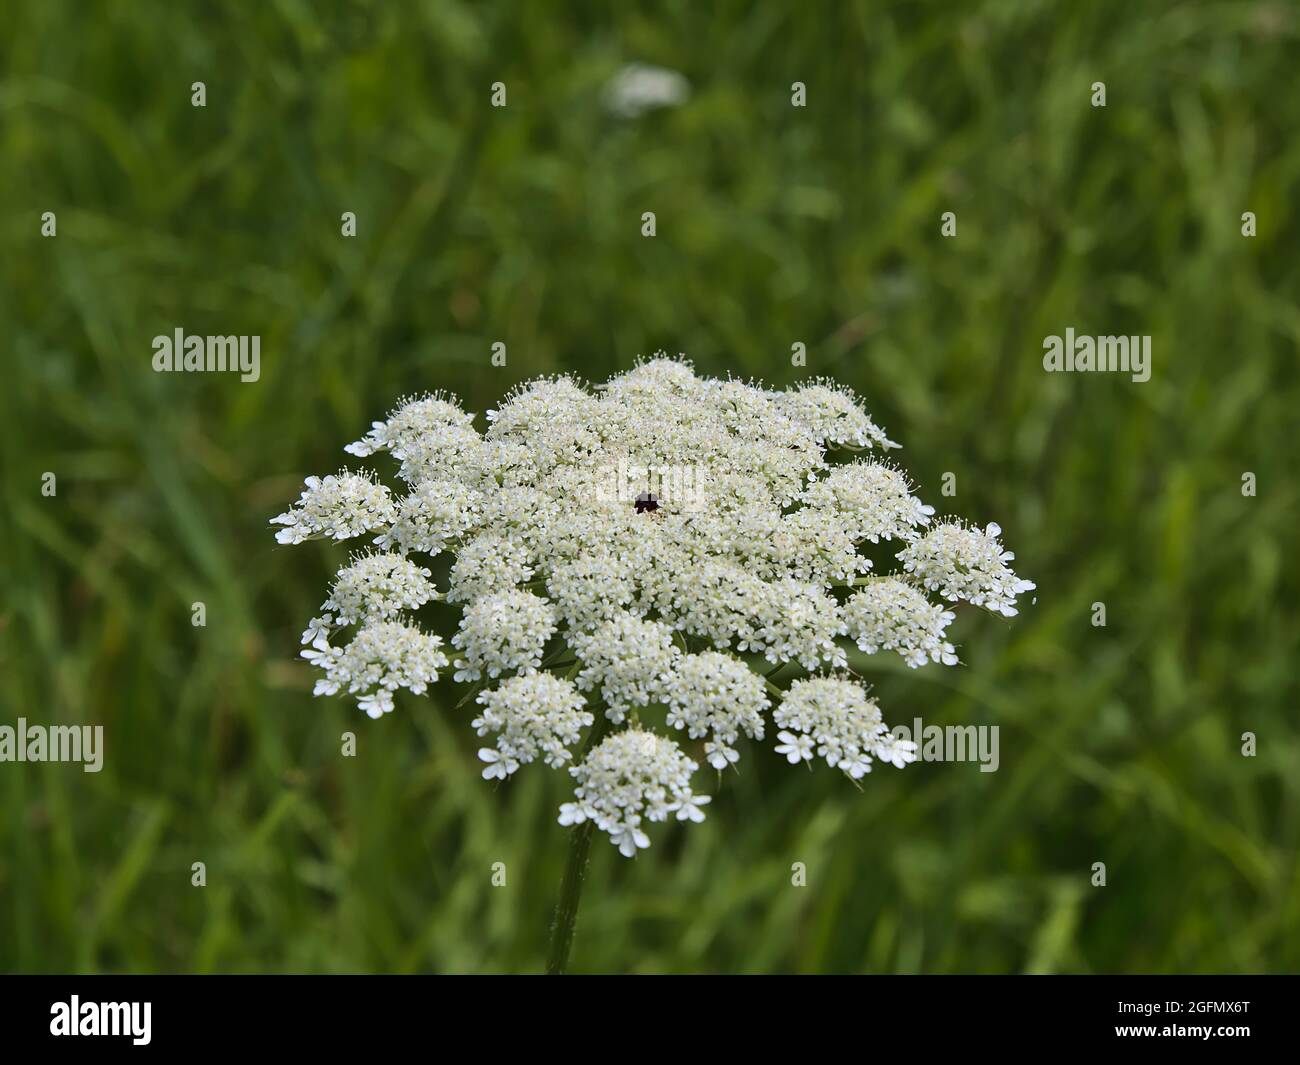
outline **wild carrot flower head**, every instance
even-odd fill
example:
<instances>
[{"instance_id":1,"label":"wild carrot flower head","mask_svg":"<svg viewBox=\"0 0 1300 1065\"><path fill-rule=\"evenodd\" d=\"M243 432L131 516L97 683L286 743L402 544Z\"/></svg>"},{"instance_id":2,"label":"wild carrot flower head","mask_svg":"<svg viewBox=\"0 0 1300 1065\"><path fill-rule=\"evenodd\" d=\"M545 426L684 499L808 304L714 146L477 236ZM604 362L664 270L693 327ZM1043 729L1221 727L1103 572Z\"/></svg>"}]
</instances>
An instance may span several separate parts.
<instances>
[{"instance_id":1,"label":"wild carrot flower head","mask_svg":"<svg viewBox=\"0 0 1300 1065\"><path fill-rule=\"evenodd\" d=\"M517 387L479 426L453 397L439 393L406 400L345 450L360 458L393 461L392 490L370 472L309 479L299 500L276 519L279 542L367 539L372 546L344 566L304 635L304 656L322 671L316 694L350 693L372 717L390 712L399 689L420 694L446 671L479 687L474 728L494 745L481 748L485 777L504 781L530 761L568 770L576 790L559 815L563 825L592 821L627 856L649 845L649 822L703 819L708 798L691 790L699 761L721 771L737 765L747 744L766 740L792 763L822 761L857 780L878 760L902 767L914 758L914 746L894 740L875 701L849 667L878 652L896 652L912 667L958 663L947 630L959 601L1012 617L1018 595L1035 587L1012 572L999 527L936 519L907 476L884 455L896 446L846 388L816 380L780 392L747 382L700 378L685 360L656 357L591 389L570 377L542 378ZM453 663L441 637L422 628L413 615L437 598L460 609ZM447 587L435 589L430 562L444 554ZM892 555L900 566L878 574Z\"/></svg>"}]
</instances>

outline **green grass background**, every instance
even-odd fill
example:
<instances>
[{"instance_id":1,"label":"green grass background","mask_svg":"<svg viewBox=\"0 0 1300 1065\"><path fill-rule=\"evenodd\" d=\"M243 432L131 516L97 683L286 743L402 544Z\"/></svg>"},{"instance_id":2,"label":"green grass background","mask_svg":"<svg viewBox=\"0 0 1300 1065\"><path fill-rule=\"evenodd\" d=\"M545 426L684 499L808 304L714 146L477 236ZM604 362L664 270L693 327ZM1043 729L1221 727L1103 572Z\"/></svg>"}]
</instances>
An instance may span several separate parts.
<instances>
[{"instance_id":1,"label":"green grass background","mask_svg":"<svg viewBox=\"0 0 1300 1065\"><path fill-rule=\"evenodd\" d=\"M566 779L537 766L499 789L479 780L468 713L450 682L371 723L346 699L313 699L298 641L346 547L277 547L266 522L404 392L447 387L480 412L518 380L566 369L597 380L660 348L689 354L703 373L758 375L777 385L825 373L857 388L931 501L972 520L998 519L1038 597L1014 622L963 613L955 628L965 668L873 671L887 721L1001 726L1001 770L930 763L872 773L860 793L834 772L793 772L769 750L750 750L699 826L668 828L635 863L597 839L572 962L578 972L1289 972L1300 968L1296 525L1300 10L1286 2L662 3L133 3L14 0L0 35L0 454L3 470L0 722L103 723L108 755L98 776L68 765L0 765L0 969L11 971L539 971L568 836L554 821ZM151 337L175 329L262 335L262 381L151 372ZM1041 338L1064 331L1153 335L1153 379L1043 374ZM694 86L688 105L624 122L602 108L601 87L629 60L679 69ZM507 83L508 108L488 107L491 82ZM358 757L339 757L342 731L357 732ZM792 81L807 82L808 107L790 107ZM39 236L44 210L57 212L57 238ZM807 370L789 365L794 341L808 345ZM190 887L191 862L207 863L207 887ZM1239 234L1244 210L1258 213L1258 237ZM791 862L807 863L807 887L790 886ZM938 234L945 210L958 215L956 239ZM658 237L639 236L645 210L657 213ZM338 232L346 210L360 219L355 240ZM207 82L207 108L189 104L195 80ZM42 472L57 473L57 497L41 497ZM488 362L496 340L508 344L507 368ZM944 472L956 473L956 498L938 497ZM1108 627L1089 624L1095 601L1107 603ZM202 600L208 627L190 626L191 603ZM1258 756L1240 755L1244 731L1258 735ZM1242 497L1242 472L1257 474L1258 496ZM1099 79L1109 106L1088 104Z\"/></svg>"}]
</instances>

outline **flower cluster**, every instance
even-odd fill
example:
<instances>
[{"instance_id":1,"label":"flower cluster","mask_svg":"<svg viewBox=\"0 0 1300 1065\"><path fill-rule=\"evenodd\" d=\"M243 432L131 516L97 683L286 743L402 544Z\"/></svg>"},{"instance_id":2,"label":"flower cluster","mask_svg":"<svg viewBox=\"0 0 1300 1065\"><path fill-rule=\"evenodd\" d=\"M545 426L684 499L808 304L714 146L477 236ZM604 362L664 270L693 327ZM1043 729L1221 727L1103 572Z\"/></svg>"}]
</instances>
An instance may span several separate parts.
<instances>
[{"instance_id":1,"label":"flower cluster","mask_svg":"<svg viewBox=\"0 0 1300 1065\"><path fill-rule=\"evenodd\" d=\"M838 522L838 526L852 542L912 539L915 528L927 526L934 512L934 507L923 503L913 495L911 485L903 473L886 464L859 461L833 468L824 479L812 483L803 495L804 502L815 512L826 512Z\"/></svg>"},{"instance_id":2,"label":"flower cluster","mask_svg":"<svg viewBox=\"0 0 1300 1065\"><path fill-rule=\"evenodd\" d=\"M813 754L856 779L871 771L871 754L879 753L886 760L893 760L896 751L906 744L891 739L877 705L858 683L834 677L824 676L795 680L774 712L774 721L779 727L777 752L785 754L791 764L812 760ZM914 753L916 746L908 741L906 745Z\"/></svg>"},{"instance_id":3,"label":"flower cluster","mask_svg":"<svg viewBox=\"0 0 1300 1065\"><path fill-rule=\"evenodd\" d=\"M739 752L733 747L742 731L753 740L762 739L764 732L763 712L769 704L763 678L734 657L714 652L684 655L666 685L667 725L686 730L691 739L709 737L703 748L710 765L720 770L738 761Z\"/></svg>"},{"instance_id":4,"label":"flower cluster","mask_svg":"<svg viewBox=\"0 0 1300 1065\"><path fill-rule=\"evenodd\" d=\"M333 612L333 622L341 627L373 618L390 619L405 611L413 611L437 597L437 592L430 580L431 571L398 554L374 553L355 558L350 564L339 571L323 610Z\"/></svg>"},{"instance_id":5,"label":"flower cluster","mask_svg":"<svg viewBox=\"0 0 1300 1065\"><path fill-rule=\"evenodd\" d=\"M497 732L496 748L481 748L478 757L488 765L483 771L484 779L505 778L515 772L520 764L531 762L540 755L549 767L559 768L572 759L570 748L579 741L582 729L594 723L594 714L584 709L584 699L571 682L544 672L532 672L508 678L496 689L482 691L476 700L484 709L472 722L479 736Z\"/></svg>"},{"instance_id":6,"label":"flower cluster","mask_svg":"<svg viewBox=\"0 0 1300 1065\"><path fill-rule=\"evenodd\" d=\"M946 628L956 615L929 600L922 591L913 585L892 576L873 581L848 599L843 608L849 634L863 652L874 654L881 650L897 651L913 669L922 666L929 660L951 666L958 662L955 647L945 639Z\"/></svg>"},{"instance_id":7,"label":"flower cluster","mask_svg":"<svg viewBox=\"0 0 1300 1065\"><path fill-rule=\"evenodd\" d=\"M554 610L548 601L526 590L511 589L479 598L465 608L459 630L452 640L453 645L464 653L464 658L456 661L455 681L478 680L485 674L494 679L507 672L525 672L540 669L545 644L556 631Z\"/></svg>"},{"instance_id":8,"label":"flower cluster","mask_svg":"<svg viewBox=\"0 0 1300 1065\"><path fill-rule=\"evenodd\" d=\"M298 544L308 539L325 538L344 540L386 527L395 519L396 511L389 489L369 477L342 471L337 475L307 478L300 498L290 510L271 519L272 523L286 526L277 532L276 539L280 544Z\"/></svg>"},{"instance_id":9,"label":"flower cluster","mask_svg":"<svg viewBox=\"0 0 1300 1065\"><path fill-rule=\"evenodd\" d=\"M582 763L569 769L576 780L575 801L561 806L560 823L568 825L591 819L628 858L634 856L637 850L651 845L648 837L641 827L643 820L664 821L674 811L678 820L703 821L701 807L712 801L710 796L695 796L689 784L697 766L672 740L647 731L630 728L606 737Z\"/></svg>"},{"instance_id":10,"label":"flower cluster","mask_svg":"<svg viewBox=\"0 0 1300 1065\"><path fill-rule=\"evenodd\" d=\"M853 670L879 651L896 652L911 666L957 664L948 604L963 601L1012 617L1018 595L1035 587L1012 572L998 529L939 519L885 453L897 447L849 390L822 379L777 391L755 383L699 377L686 360L655 357L591 389L570 376L534 380L515 388L479 427L454 397L440 393L407 399L345 450L361 459L391 459L402 487L393 493L368 472L309 479L299 501L275 519L280 543L368 536L374 548L344 565L304 637L304 656L324 672L316 693L349 692L372 717L390 711L399 688L419 694L450 665L440 637L421 630L413 616L436 599L461 609L453 679L479 686L475 729L495 744L480 751L486 777L503 781L531 760L570 769L576 800L562 806L561 823L594 822L625 855L648 845L647 822L702 819L706 800L690 790L698 759L719 771L737 764L747 743L764 740L770 711L779 752L795 763L819 758L857 780L878 760L904 766L916 756L912 745L895 741ZM662 484L690 484L690 493L628 491L623 476L629 469L656 470ZM446 573L446 589L435 589L432 573Z\"/></svg>"},{"instance_id":11,"label":"flower cluster","mask_svg":"<svg viewBox=\"0 0 1300 1065\"><path fill-rule=\"evenodd\" d=\"M324 671L325 676L316 683L314 695L331 695L343 690L358 696L359 707L374 719L393 710L393 691L404 688L421 695L448 663L440 637L396 621L382 621L363 626L346 647L331 646L326 635L317 635L310 647L302 652L302 656Z\"/></svg>"},{"instance_id":12,"label":"flower cluster","mask_svg":"<svg viewBox=\"0 0 1300 1065\"><path fill-rule=\"evenodd\" d=\"M663 695L666 681L674 670L679 654L672 642L672 631L661 622L644 620L625 612L589 632L581 631L571 632L569 642L583 667L577 678L578 686L584 690L598 688L607 708L606 713L615 724L620 723L631 706L644 706Z\"/></svg>"},{"instance_id":13,"label":"flower cluster","mask_svg":"<svg viewBox=\"0 0 1300 1065\"><path fill-rule=\"evenodd\" d=\"M938 525L898 555L906 571L918 578L925 589L935 591L950 601L964 600L1008 617L1018 614L1015 602L1018 595L1035 588L1034 582L1021 579L1005 564L1015 559L1014 553L1002 549L999 540L1001 529L996 523L990 523L982 530L954 522Z\"/></svg>"}]
</instances>

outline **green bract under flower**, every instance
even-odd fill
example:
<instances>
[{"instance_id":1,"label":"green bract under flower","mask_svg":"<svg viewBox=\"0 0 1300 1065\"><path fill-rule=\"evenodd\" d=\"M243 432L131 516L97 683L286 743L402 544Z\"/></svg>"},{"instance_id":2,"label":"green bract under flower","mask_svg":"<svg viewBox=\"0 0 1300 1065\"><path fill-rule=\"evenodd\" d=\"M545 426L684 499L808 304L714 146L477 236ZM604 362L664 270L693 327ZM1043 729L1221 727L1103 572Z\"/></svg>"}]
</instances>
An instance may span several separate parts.
<instances>
[{"instance_id":1,"label":"green bract under flower","mask_svg":"<svg viewBox=\"0 0 1300 1065\"><path fill-rule=\"evenodd\" d=\"M1009 570L998 527L937 520L901 470L883 458L894 445L849 390L818 380L779 391L740 381L700 378L685 360L655 357L591 390L567 376L524 383L488 414L483 432L453 397L439 393L405 401L346 450L357 457L390 456L400 488L393 492L369 472L308 479L299 502L275 519L280 543L367 538L378 551L353 557L304 635L304 655L325 672L316 694L351 693L372 717L393 710L396 689L422 693L450 665L440 637L421 630L410 615L435 597L462 607L454 679L481 684L474 727L497 744L480 752L488 778L504 780L530 760L570 771L577 790L559 818L566 825L591 820L628 856L649 844L646 821L702 819L707 798L690 790L697 763L678 743L687 744L719 772L737 763L743 744L764 739L767 713L776 725L775 749L795 763L821 758L856 780L869 771L873 759L901 766L914 759L914 745L895 740L863 685L848 670L848 652L897 652L912 666L957 664L956 650L944 634L959 600L1011 617L1018 594L1035 587ZM427 562L444 552L451 557L446 591L434 590ZM878 576L866 551L896 555L902 567ZM798 673L785 692L755 670ZM614 730L577 755L584 729Z\"/></svg>"}]
</instances>

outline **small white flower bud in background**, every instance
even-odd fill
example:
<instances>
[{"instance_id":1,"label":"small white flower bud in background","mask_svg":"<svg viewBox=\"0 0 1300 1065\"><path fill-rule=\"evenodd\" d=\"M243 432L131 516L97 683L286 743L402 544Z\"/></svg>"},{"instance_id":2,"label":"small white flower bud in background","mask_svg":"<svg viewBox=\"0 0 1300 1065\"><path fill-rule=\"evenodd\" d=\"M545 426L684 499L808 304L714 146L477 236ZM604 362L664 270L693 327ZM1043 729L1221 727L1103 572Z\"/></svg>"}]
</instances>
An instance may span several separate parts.
<instances>
[{"instance_id":1,"label":"small white flower bud in background","mask_svg":"<svg viewBox=\"0 0 1300 1065\"><path fill-rule=\"evenodd\" d=\"M678 72L649 64L631 63L622 67L606 86L604 94L606 105L611 112L623 118L634 118L649 110L680 105L690 96L690 85L686 78Z\"/></svg>"}]
</instances>

